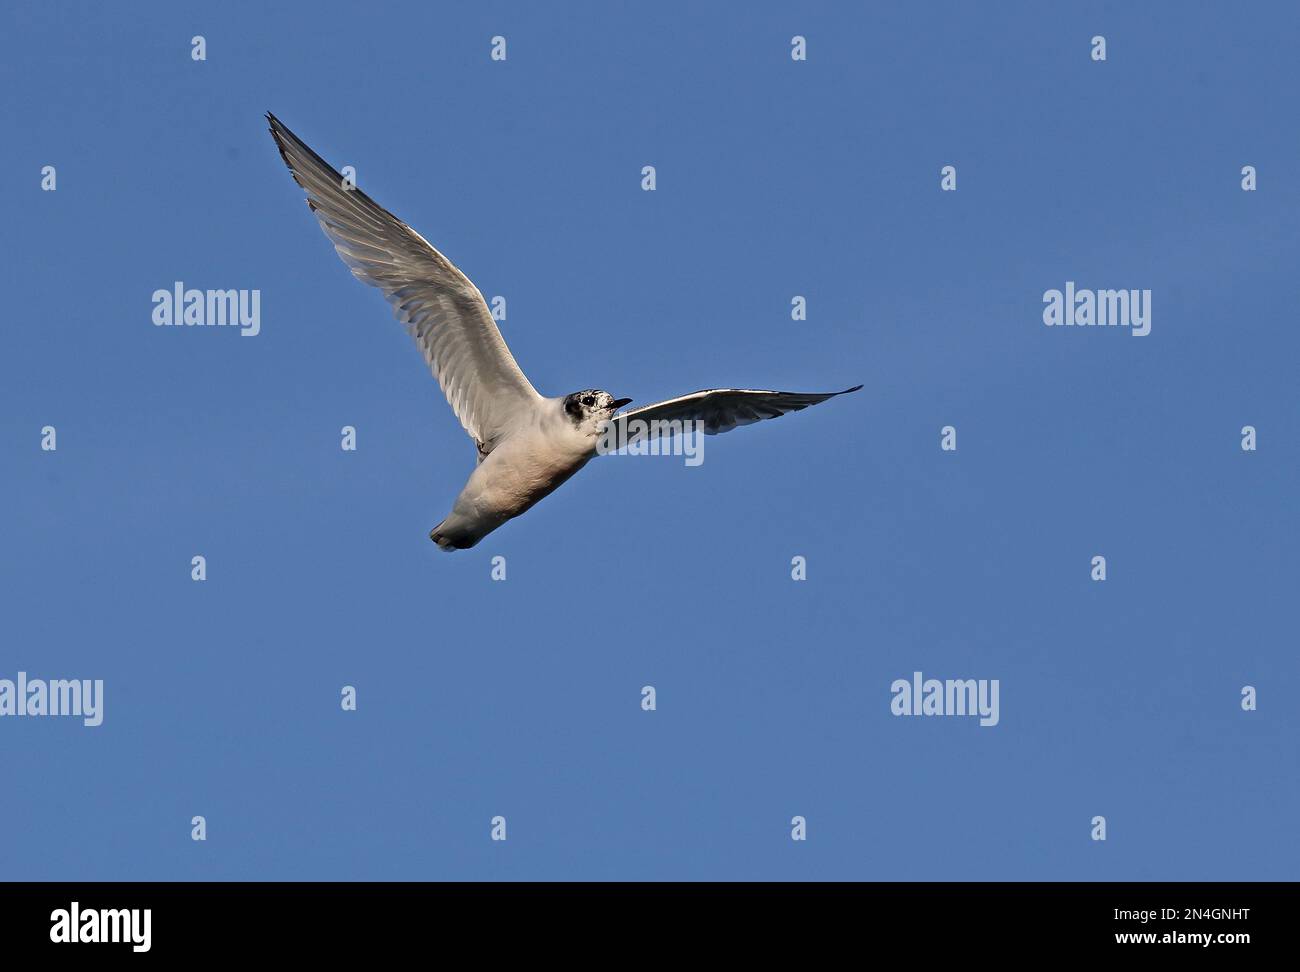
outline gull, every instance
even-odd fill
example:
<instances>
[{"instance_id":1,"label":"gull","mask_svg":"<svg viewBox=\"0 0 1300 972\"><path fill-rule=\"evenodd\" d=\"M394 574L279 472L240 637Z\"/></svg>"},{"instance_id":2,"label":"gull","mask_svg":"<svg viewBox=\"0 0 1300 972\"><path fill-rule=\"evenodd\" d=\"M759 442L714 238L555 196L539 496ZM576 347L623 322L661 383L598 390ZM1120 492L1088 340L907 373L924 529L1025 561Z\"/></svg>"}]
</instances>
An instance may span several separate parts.
<instances>
[{"instance_id":1,"label":"gull","mask_svg":"<svg viewBox=\"0 0 1300 972\"><path fill-rule=\"evenodd\" d=\"M725 388L703 390L619 413L631 400L592 388L557 397L542 397L525 377L504 341L483 297L474 284L422 236L345 179L272 114L267 114L270 130L283 159L337 253L359 280L380 290L418 346L459 421L477 445L478 463L455 501L451 511L428 535L443 550L467 549L512 518L519 516L570 478L597 454L601 440L627 443L689 424L706 434L716 434L811 406L863 386L823 394Z\"/></svg>"}]
</instances>

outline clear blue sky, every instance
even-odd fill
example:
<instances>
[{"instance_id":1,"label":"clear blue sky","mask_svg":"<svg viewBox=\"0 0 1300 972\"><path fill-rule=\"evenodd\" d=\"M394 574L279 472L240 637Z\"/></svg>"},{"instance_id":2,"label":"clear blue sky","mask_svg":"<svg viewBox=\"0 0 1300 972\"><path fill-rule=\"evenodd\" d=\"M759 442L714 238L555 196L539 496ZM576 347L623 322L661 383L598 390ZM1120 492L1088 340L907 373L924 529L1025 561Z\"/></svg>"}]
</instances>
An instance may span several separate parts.
<instances>
[{"instance_id":1,"label":"clear blue sky","mask_svg":"<svg viewBox=\"0 0 1300 972\"><path fill-rule=\"evenodd\" d=\"M0 367L4 617L0 677L104 678L105 720L0 718L0 877L35 879L407 878L1292 879L1297 877L1297 394L1297 7L1292 4L744 4L398 4L312 3L307 14L268 4L6 4L0 36L6 319ZM443 250L486 294L507 296L506 341L544 394L596 386L643 402L717 384L827 391L865 382L860 394L708 441L702 467L671 459L606 458L471 551L443 555L427 539L472 469L475 451L379 294L352 279L309 214L265 130L268 109ZM1000 725L890 715L890 683L914 672L1000 680ZM261 290L261 334L152 326L150 294L174 283ZM1153 291L1152 333L1044 327L1042 294L1066 283ZM358 428L358 452L339 450L341 426ZM941 426L958 428L957 453L939 450ZM342 685L358 687L358 711L340 711ZM958 191L939 191L944 164L958 167ZM508 818L507 842L488 840L493 815ZM1258 688L1259 711L1241 711L1241 686ZM790 60L792 35L808 37L808 61ZM644 164L658 166L658 191L640 191ZM790 320L791 296L807 296L808 321ZM790 840L791 816L807 817L808 841ZM207 817L207 843L190 841L193 815ZM1089 839L1092 816L1108 818L1108 841ZM194 554L208 558L208 581L189 579ZM507 37L507 62L488 59L495 34ZM1108 557L1108 580L1089 580L1095 554ZM1239 448L1245 424L1258 428L1258 452ZM1107 37L1107 62L1088 56L1094 34ZM43 165L57 167L57 191L40 191ZM57 427L57 452L39 449L44 425ZM1239 188L1246 164L1258 167L1258 191ZM790 580L794 555L807 557L808 581ZM645 684L657 687L657 712L639 708ZM193 35L206 37L207 61L190 60ZM507 557L508 580L489 578L495 555Z\"/></svg>"}]
</instances>

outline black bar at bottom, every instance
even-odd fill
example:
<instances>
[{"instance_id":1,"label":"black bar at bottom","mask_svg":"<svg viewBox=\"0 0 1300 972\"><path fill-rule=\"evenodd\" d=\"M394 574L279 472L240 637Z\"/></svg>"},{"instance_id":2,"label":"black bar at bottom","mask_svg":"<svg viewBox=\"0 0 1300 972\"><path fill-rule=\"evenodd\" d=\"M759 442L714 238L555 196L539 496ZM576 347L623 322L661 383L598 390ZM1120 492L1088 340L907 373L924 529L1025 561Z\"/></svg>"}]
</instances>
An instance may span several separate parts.
<instances>
[{"instance_id":1,"label":"black bar at bottom","mask_svg":"<svg viewBox=\"0 0 1300 972\"><path fill-rule=\"evenodd\" d=\"M374 957L395 948L474 940L493 951L542 941L582 953L584 946L613 934L654 951L671 941L702 935L714 944L764 948L774 940L834 942L850 939L858 949L918 947L927 955L976 946L981 956L1054 951L1198 950L1222 956L1225 950L1287 944L1296 902L1295 883L1067 883L661 884L223 883L0 883L0 941L5 953L95 960L112 954L171 959L318 955L323 958Z\"/></svg>"}]
</instances>

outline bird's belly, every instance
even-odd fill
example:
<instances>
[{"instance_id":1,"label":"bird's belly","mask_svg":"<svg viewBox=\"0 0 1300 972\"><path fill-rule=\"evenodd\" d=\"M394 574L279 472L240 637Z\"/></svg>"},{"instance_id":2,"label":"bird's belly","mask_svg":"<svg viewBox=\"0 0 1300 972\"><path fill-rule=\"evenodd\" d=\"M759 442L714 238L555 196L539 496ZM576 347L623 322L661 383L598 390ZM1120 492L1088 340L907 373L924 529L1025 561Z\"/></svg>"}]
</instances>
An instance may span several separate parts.
<instances>
[{"instance_id":1,"label":"bird's belly","mask_svg":"<svg viewBox=\"0 0 1300 972\"><path fill-rule=\"evenodd\" d=\"M591 454L556 454L553 450L511 448L508 442L494 451L474 471L461 497L470 501L479 516L503 521L518 516L558 487L585 465Z\"/></svg>"}]
</instances>

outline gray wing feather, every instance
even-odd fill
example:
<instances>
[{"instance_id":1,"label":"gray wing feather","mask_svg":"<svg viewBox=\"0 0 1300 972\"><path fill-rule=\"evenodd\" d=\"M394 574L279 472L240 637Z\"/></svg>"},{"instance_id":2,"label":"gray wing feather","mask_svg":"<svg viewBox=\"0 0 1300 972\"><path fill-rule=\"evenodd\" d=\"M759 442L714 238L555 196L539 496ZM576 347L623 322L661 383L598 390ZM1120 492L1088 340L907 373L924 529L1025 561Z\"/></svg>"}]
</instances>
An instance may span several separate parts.
<instances>
[{"instance_id":1,"label":"gray wing feather","mask_svg":"<svg viewBox=\"0 0 1300 972\"><path fill-rule=\"evenodd\" d=\"M481 461L522 412L533 408L541 399L510 353L480 292L458 269L419 234L358 189L343 189L343 177L270 113L270 131L294 179L307 192L307 202L338 253L358 279L381 290L399 320L415 340L458 419L479 446Z\"/></svg>"}]
</instances>

